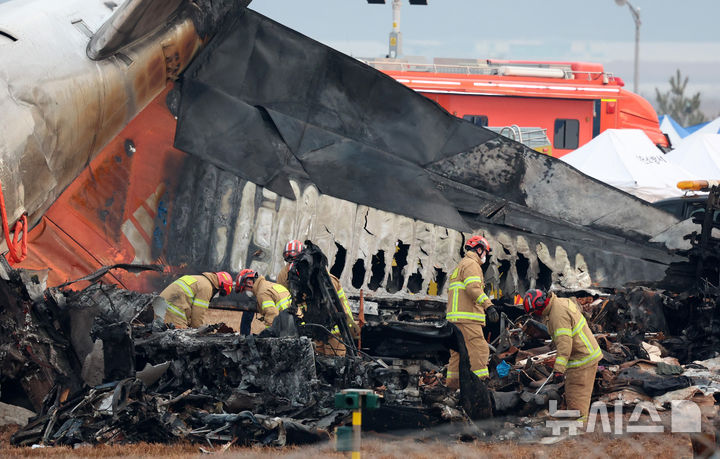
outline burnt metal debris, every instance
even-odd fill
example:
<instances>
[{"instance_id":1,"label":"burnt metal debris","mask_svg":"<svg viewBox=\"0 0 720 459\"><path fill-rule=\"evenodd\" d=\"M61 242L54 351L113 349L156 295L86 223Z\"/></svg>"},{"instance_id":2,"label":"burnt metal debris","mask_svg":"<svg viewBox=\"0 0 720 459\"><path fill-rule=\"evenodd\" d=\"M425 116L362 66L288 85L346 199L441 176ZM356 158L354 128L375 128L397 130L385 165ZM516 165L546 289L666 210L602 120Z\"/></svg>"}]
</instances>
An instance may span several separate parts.
<instances>
[{"instance_id":1,"label":"burnt metal debris","mask_svg":"<svg viewBox=\"0 0 720 459\"><path fill-rule=\"evenodd\" d=\"M720 237L717 237L717 230L720 230L720 184L710 187L704 211L693 216L693 222L701 225L701 233L694 232L685 238L690 239L692 247L688 254L692 267L694 264L696 279L708 279L714 284L720 286Z\"/></svg>"},{"instance_id":2,"label":"burnt metal debris","mask_svg":"<svg viewBox=\"0 0 720 459\"><path fill-rule=\"evenodd\" d=\"M435 425L456 418L467 420L491 415L491 397L484 384L471 373L464 343L455 329L446 322L438 339L461 351L461 392L458 396L442 385L441 362L423 364L422 351L407 352L399 365L366 355L314 356L312 341L306 336L283 337L241 336L223 325L207 325L198 329L182 330L167 329L153 321L153 302L158 298L95 282L81 291L49 290L31 300L29 293L42 275L7 269L9 274L0 284L8 299L2 312L5 317L1 342L6 353L21 349L12 356L18 365L3 367L2 389L29 380L43 381L41 386L25 384L14 404L30 403L38 415L12 437L15 445L137 442L142 441L171 442L182 438L197 442L276 445L299 444L327 439L332 428L342 422L348 413L335 412L333 399L338 389L349 387L380 388L388 402L385 409L415 420L413 425ZM309 288L300 290L307 307L306 323L328 311L327 286L329 280L325 256L308 240L311 256L306 264ZM376 323L375 331L388 337L396 333L396 327ZM317 324L330 329L337 322L346 323L346 316L338 314L334 321ZM378 418L376 425L391 429L390 418ZM312 336L310 327L298 326L298 331ZM418 369L411 373L403 365Z\"/></svg>"},{"instance_id":3,"label":"burnt metal debris","mask_svg":"<svg viewBox=\"0 0 720 459\"><path fill-rule=\"evenodd\" d=\"M310 241L306 240L304 249L299 257L293 261L293 267L288 274L289 289L293 297L293 306L300 304L305 304L304 318L308 326L321 326L320 333L314 328L310 328L306 331L309 335L326 342L330 336L330 331L336 325L340 332L340 339L345 344L347 353L354 356L358 353L351 335L343 305L335 290L330 278L327 259L320 249Z\"/></svg>"},{"instance_id":4,"label":"burnt metal debris","mask_svg":"<svg viewBox=\"0 0 720 459\"><path fill-rule=\"evenodd\" d=\"M720 186L717 181L707 181L704 188L698 191L708 192L704 208L691 216L691 221L700 226L699 231L694 231L682 237L690 242L690 248L686 250L678 250L678 254L688 257L686 261L672 263L668 269L665 278L660 284L665 288L680 291L687 290L688 284L683 280L692 279L694 285L706 283L716 286L720 285L720 218Z\"/></svg>"},{"instance_id":5,"label":"burnt metal debris","mask_svg":"<svg viewBox=\"0 0 720 459\"><path fill-rule=\"evenodd\" d=\"M289 280L295 303L304 302L304 325L287 313L293 336L242 336L222 324L208 324L196 329L176 330L152 321L155 295L141 294L96 282L79 291L42 288L43 272L14 271L5 265L0 283L0 348L3 364L0 374L2 402L31 408L37 414L11 438L14 445L71 445L82 443L174 442L184 440L212 446L233 444L280 446L329 440L336 426L349 422L349 412L334 409L334 394L344 388L370 388L382 397L380 409L364 414L364 429L378 431L435 428L443 424L457 425L447 437L482 438L490 434L470 421L491 418L544 419L549 400L561 399L563 384L542 384L551 373L554 355L546 328L515 305L498 304L500 319L485 330L491 345L490 378L484 382L472 374L462 336L434 304L383 303L380 315L370 316L362 331L362 347L344 356L315 355L313 340L323 339L317 328L329 329L346 320L328 293L329 280L325 255L309 240L305 254ZM602 349L603 357L597 374L594 398L605 401L622 400L626 406L646 400L665 407L674 399L692 394L713 404L720 391L719 327L720 289L713 287L677 294L637 287L605 294L577 292L577 298ZM461 390L452 391L444 385L444 368L450 348L461 353ZM509 438L514 435L504 429L489 438Z\"/></svg>"}]
</instances>

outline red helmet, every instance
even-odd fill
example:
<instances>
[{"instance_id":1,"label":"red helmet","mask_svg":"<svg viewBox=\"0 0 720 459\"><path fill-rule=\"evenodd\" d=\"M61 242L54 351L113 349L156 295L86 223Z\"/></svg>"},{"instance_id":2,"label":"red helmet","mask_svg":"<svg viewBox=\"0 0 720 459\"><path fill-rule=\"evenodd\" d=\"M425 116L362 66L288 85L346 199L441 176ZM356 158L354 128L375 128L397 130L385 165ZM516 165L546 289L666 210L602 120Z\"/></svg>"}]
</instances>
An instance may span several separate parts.
<instances>
[{"instance_id":1,"label":"red helmet","mask_svg":"<svg viewBox=\"0 0 720 459\"><path fill-rule=\"evenodd\" d=\"M302 243L298 240L291 240L286 244L285 249L283 253L283 257L286 262L290 262L299 256L304 247Z\"/></svg>"},{"instance_id":2,"label":"red helmet","mask_svg":"<svg viewBox=\"0 0 720 459\"><path fill-rule=\"evenodd\" d=\"M492 250L487 240L483 236L475 235L466 241L465 246L465 250L467 251L479 249L488 253Z\"/></svg>"},{"instance_id":3,"label":"red helmet","mask_svg":"<svg viewBox=\"0 0 720 459\"><path fill-rule=\"evenodd\" d=\"M526 311L528 313L532 312L536 314L541 314L549 302L549 298L547 297L546 293L541 290L537 289L533 289L526 292L523 298L523 304Z\"/></svg>"},{"instance_id":4,"label":"red helmet","mask_svg":"<svg viewBox=\"0 0 720 459\"><path fill-rule=\"evenodd\" d=\"M245 291L246 289L251 288L254 284L254 280L258 277L258 273L256 271L249 269L242 269L237 277L235 285L236 291L240 293Z\"/></svg>"},{"instance_id":5,"label":"red helmet","mask_svg":"<svg viewBox=\"0 0 720 459\"><path fill-rule=\"evenodd\" d=\"M218 278L219 288L219 292L220 296L225 296L231 293L233 288L233 280L231 275L227 272L217 272L216 274Z\"/></svg>"}]
</instances>

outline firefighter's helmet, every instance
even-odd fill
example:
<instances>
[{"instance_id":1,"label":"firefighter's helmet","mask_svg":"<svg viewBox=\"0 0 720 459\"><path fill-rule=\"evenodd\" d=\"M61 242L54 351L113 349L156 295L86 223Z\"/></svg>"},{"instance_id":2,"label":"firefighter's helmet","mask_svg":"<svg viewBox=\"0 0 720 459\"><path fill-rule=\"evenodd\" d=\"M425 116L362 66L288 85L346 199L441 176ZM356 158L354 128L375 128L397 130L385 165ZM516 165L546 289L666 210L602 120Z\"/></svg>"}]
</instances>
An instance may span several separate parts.
<instances>
[{"instance_id":1,"label":"firefighter's helmet","mask_svg":"<svg viewBox=\"0 0 720 459\"><path fill-rule=\"evenodd\" d=\"M538 289L531 289L526 292L523 298L523 303L526 313L534 313L538 315L542 313L549 301L547 294L543 291Z\"/></svg>"},{"instance_id":2,"label":"firefighter's helmet","mask_svg":"<svg viewBox=\"0 0 720 459\"><path fill-rule=\"evenodd\" d=\"M465 251L478 250L478 252L484 251L489 254L492 250L486 238L479 235L475 235L468 239L465 244Z\"/></svg>"},{"instance_id":3,"label":"firefighter's helmet","mask_svg":"<svg viewBox=\"0 0 720 459\"><path fill-rule=\"evenodd\" d=\"M289 263L299 256L302 251L304 247L303 243L298 240L291 240L286 244L285 249L283 253L283 257L285 261Z\"/></svg>"},{"instance_id":4,"label":"firefighter's helmet","mask_svg":"<svg viewBox=\"0 0 720 459\"><path fill-rule=\"evenodd\" d=\"M218 278L219 292L220 296L225 296L231 293L233 289L233 280L231 275L227 272L217 272L216 274Z\"/></svg>"},{"instance_id":5,"label":"firefighter's helmet","mask_svg":"<svg viewBox=\"0 0 720 459\"><path fill-rule=\"evenodd\" d=\"M244 291L253 287L256 278L257 280L258 274L255 270L248 269L241 270L236 279L235 287L237 292L240 293L244 292Z\"/></svg>"}]
</instances>

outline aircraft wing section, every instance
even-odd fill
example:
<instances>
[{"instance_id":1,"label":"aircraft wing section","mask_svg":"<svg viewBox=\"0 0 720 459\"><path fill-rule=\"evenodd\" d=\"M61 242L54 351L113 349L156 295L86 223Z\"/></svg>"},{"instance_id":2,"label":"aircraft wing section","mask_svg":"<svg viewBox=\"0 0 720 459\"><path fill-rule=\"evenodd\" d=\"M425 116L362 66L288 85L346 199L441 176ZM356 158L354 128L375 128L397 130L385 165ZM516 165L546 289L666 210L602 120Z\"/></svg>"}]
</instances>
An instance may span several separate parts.
<instances>
[{"instance_id":1,"label":"aircraft wing section","mask_svg":"<svg viewBox=\"0 0 720 459\"><path fill-rule=\"evenodd\" d=\"M458 206L471 213L466 202L459 206L457 189L450 196L438 181L439 177L487 194L491 200L512 202L535 214L644 242L677 222L674 218L629 195L585 175L565 163L450 115L435 103L356 60L308 38L248 9L226 24L184 73L175 146L287 197L292 197L288 179L309 180L324 194L464 231L470 222L458 214Z\"/></svg>"}]
</instances>

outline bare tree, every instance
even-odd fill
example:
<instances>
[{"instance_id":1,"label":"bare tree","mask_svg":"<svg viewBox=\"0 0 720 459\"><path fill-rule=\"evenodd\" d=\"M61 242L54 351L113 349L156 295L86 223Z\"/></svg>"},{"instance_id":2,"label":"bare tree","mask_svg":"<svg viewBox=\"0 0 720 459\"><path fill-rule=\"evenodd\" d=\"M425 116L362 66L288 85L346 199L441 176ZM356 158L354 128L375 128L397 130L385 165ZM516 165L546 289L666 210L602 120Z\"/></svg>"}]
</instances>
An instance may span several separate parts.
<instances>
[{"instance_id":1,"label":"bare tree","mask_svg":"<svg viewBox=\"0 0 720 459\"><path fill-rule=\"evenodd\" d=\"M688 77L683 78L678 68L675 75L670 78L670 90L662 94L657 87L655 88L659 114L668 114L677 121L680 125L685 126L693 125L707 121L706 116L700 111L699 107L701 102L700 97L701 95L699 91L690 97L686 97L685 92L688 82Z\"/></svg>"}]
</instances>

